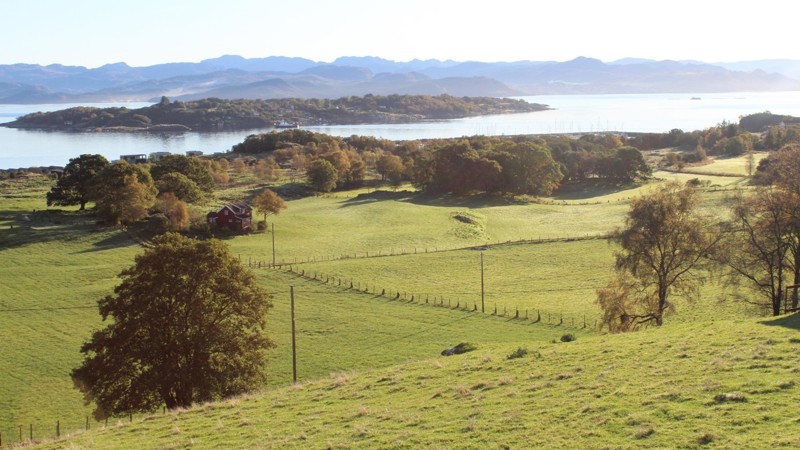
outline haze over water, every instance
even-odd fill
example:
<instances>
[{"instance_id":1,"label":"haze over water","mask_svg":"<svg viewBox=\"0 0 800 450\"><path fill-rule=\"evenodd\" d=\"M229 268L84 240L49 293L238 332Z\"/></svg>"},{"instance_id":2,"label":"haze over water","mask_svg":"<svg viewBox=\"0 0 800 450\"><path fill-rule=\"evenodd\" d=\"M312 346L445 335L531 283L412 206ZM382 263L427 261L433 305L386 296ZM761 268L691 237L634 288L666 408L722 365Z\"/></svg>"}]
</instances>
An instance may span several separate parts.
<instances>
[{"instance_id":1,"label":"haze over water","mask_svg":"<svg viewBox=\"0 0 800 450\"><path fill-rule=\"evenodd\" d=\"M305 127L309 130L338 136L365 135L395 140L402 140L457 137L475 135L500 135L598 132L607 131L640 132L663 132L677 128L686 131L709 128L723 121L738 122L740 116L764 111L800 116L800 92L761 92L757 93L574 95L521 97L528 101L550 105L554 110L520 114L488 116L413 124L383 124ZM0 168L65 165L69 159L84 153L99 153L114 161L124 154L160 152L184 153L190 150L199 150L207 154L226 152L250 134L273 131L272 129L211 133L72 133L17 130L0 127ZM0 105L0 123L31 112L57 110L77 105ZM148 104L124 104L129 108L139 108ZM122 106L106 104L90 106Z\"/></svg>"}]
</instances>

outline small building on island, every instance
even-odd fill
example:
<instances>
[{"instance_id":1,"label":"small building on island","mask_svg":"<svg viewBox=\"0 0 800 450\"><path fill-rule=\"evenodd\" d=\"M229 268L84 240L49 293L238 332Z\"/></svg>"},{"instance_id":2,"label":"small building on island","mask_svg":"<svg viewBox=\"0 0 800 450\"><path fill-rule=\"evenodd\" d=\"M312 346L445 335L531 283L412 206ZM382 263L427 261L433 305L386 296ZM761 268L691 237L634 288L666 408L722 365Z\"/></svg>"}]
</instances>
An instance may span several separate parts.
<instances>
[{"instance_id":1,"label":"small building on island","mask_svg":"<svg viewBox=\"0 0 800 450\"><path fill-rule=\"evenodd\" d=\"M147 154L131 154L129 155L121 155L120 160L127 162L131 164L142 164L147 162Z\"/></svg>"},{"instance_id":2,"label":"small building on island","mask_svg":"<svg viewBox=\"0 0 800 450\"><path fill-rule=\"evenodd\" d=\"M198 150L190 150L185 152L187 157L198 156L202 156L203 154L203 152Z\"/></svg>"},{"instance_id":3,"label":"small building on island","mask_svg":"<svg viewBox=\"0 0 800 450\"><path fill-rule=\"evenodd\" d=\"M154 152L150 153L150 160L153 161L158 161L162 158L171 154L170 152L162 151L158 152Z\"/></svg>"},{"instance_id":4,"label":"small building on island","mask_svg":"<svg viewBox=\"0 0 800 450\"><path fill-rule=\"evenodd\" d=\"M245 203L232 203L224 206L217 211L207 213L207 223L213 227L244 231L248 231L252 229L252 208Z\"/></svg>"}]
</instances>

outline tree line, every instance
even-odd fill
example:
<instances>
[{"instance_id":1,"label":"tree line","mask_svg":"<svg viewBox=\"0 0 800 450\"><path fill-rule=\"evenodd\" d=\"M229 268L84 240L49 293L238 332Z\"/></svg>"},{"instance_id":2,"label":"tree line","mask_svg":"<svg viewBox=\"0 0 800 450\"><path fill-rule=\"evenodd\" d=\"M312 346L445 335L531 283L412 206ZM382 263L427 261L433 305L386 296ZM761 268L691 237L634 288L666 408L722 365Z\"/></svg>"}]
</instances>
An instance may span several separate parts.
<instances>
[{"instance_id":1,"label":"tree line","mask_svg":"<svg viewBox=\"0 0 800 450\"><path fill-rule=\"evenodd\" d=\"M595 178L617 183L628 183L648 177L652 171L637 148L627 145L617 135L587 135L576 138L561 136L474 137L393 142L389 140L360 136L342 138L301 130L286 131L252 135L233 147L233 153L271 158L280 166L307 176L312 187L321 193L361 185L367 171L374 171L384 180L396 186L408 181L425 192L465 194L469 193L549 195L563 183Z\"/></svg>"}]
</instances>

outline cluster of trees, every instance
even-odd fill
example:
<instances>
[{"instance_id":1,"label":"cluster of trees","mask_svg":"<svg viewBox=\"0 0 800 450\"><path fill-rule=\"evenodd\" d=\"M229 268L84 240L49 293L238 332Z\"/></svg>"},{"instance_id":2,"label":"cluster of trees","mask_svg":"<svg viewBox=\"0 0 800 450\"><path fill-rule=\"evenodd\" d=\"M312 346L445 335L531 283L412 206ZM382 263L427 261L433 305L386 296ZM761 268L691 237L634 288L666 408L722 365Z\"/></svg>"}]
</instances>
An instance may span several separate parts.
<instances>
[{"instance_id":1,"label":"cluster of trees","mask_svg":"<svg viewBox=\"0 0 800 450\"><path fill-rule=\"evenodd\" d=\"M520 143L507 142L493 147L488 151L478 152L466 139L445 146L414 161L411 173L412 183L428 192L465 194L472 192L479 192L542 195L549 195L556 188L563 177L558 164L554 161L547 147L530 142Z\"/></svg>"},{"instance_id":2,"label":"cluster of trees","mask_svg":"<svg viewBox=\"0 0 800 450\"><path fill-rule=\"evenodd\" d=\"M335 100L321 99L242 99L230 100L211 98L193 101L170 101L166 96L158 103L148 107L133 109L122 107L99 108L89 107L78 107L52 112L39 112L26 115L4 126L19 128L87 130L109 128L126 128L160 130L178 129L204 131L266 128L281 120L307 124L323 123L334 124L373 123L406 123L429 119L448 119L490 114L514 113L544 110L546 106L508 98L405 95L373 96L368 95L363 97L348 97Z\"/></svg>"},{"instance_id":3,"label":"cluster of trees","mask_svg":"<svg viewBox=\"0 0 800 450\"><path fill-rule=\"evenodd\" d=\"M469 138L398 142L362 136L339 138L298 129L265 134L252 135L232 149L235 153L268 155L278 165L306 175L314 190L325 192L339 188L357 186L362 182L367 171L373 171L395 186L410 181L418 188L435 193L450 192L460 194L474 192L514 194L548 195L563 182L597 178L616 183L628 183L648 177L652 172L639 149L625 145L618 135L589 135L576 139L568 137L497 137L475 136Z\"/></svg>"},{"instance_id":4,"label":"cluster of trees","mask_svg":"<svg viewBox=\"0 0 800 450\"><path fill-rule=\"evenodd\" d=\"M730 200L730 218L718 222L697 212L699 193L692 185L665 184L653 193L634 199L623 226L612 239L621 247L616 256L617 276L605 287L599 290L597 298L603 313L603 323L612 331L627 331L650 324L661 325L665 317L673 308L672 295L685 295L691 299L711 268L721 269L730 286L745 286L747 294L738 296L744 301L762 308L773 315L779 315L786 309L798 309L798 287L800 283L800 145L789 145L770 156L762 185L747 195L738 195Z\"/></svg>"},{"instance_id":5,"label":"cluster of trees","mask_svg":"<svg viewBox=\"0 0 800 450\"><path fill-rule=\"evenodd\" d=\"M97 216L112 224L130 224L148 216L153 211L157 212L153 220L160 222L164 230L183 230L190 224L187 203L204 202L215 188L214 175L226 170L216 162L180 155L168 155L152 164L129 164L124 161L112 164L100 155L85 154L69 160L61 177L46 195L48 206L57 205L65 206L78 205L82 211L88 202L95 202Z\"/></svg>"},{"instance_id":6,"label":"cluster of trees","mask_svg":"<svg viewBox=\"0 0 800 450\"><path fill-rule=\"evenodd\" d=\"M724 121L716 126L705 129L686 132L677 128L665 133L641 133L632 135L627 139L627 143L642 150L648 150L668 148L676 148L682 152L668 155L672 157L669 165L677 165L705 160L707 156L737 156L756 151L775 151L787 145L800 142L800 118L786 115L779 115L768 112L762 112L741 117L738 124Z\"/></svg>"},{"instance_id":7,"label":"cluster of trees","mask_svg":"<svg viewBox=\"0 0 800 450\"><path fill-rule=\"evenodd\" d=\"M57 205L65 206L78 205L82 211L88 202L94 202L96 215L107 223L117 225L128 225L147 218L153 232L184 231L196 224L198 232L207 233L205 216L201 214L192 215L189 204L204 204L210 199L216 186L229 183L229 169L240 174L251 172L262 180L273 180L279 168L272 158L250 161L239 158L230 163L225 159L214 160L178 155L167 155L150 164L130 164L126 162L109 163L104 156L85 154L69 161L62 175L46 195L48 206ZM264 227L267 215L278 213L287 206L281 197L266 187L252 201L255 210L264 215Z\"/></svg>"}]
</instances>

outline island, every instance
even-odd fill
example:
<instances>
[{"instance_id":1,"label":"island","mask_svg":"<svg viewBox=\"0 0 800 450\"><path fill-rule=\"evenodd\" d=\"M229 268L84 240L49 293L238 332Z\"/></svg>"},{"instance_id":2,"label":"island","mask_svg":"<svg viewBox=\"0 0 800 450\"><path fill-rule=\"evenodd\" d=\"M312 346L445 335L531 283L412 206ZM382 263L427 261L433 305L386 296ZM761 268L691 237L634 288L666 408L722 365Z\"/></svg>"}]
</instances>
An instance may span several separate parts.
<instances>
[{"instance_id":1,"label":"island","mask_svg":"<svg viewBox=\"0 0 800 450\"><path fill-rule=\"evenodd\" d=\"M488 115L520 113L547 110L549 106L512 98L405 95L378 96L369 94L362 97L351 96L338 99L273 99L267 100L245 99L229 100L214 98L183 102L170 100L166 96L151 106L135 109L120 107L99 108L93 107L77 107L51 112L39 112L25 115L11 122L0 124L12 128L63 131L99 132L106 131L134 132L201 131L205 132L324 125L343 125L389 123L413 123Z\"/></svg>"}]
</instances>

